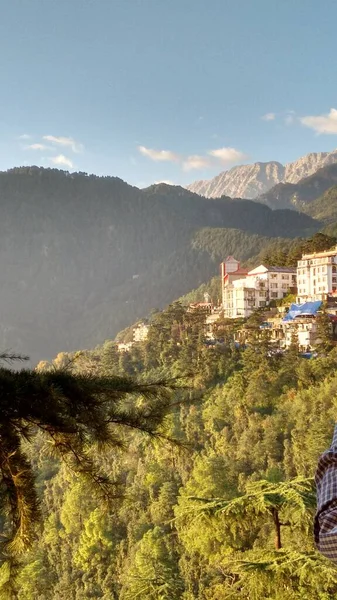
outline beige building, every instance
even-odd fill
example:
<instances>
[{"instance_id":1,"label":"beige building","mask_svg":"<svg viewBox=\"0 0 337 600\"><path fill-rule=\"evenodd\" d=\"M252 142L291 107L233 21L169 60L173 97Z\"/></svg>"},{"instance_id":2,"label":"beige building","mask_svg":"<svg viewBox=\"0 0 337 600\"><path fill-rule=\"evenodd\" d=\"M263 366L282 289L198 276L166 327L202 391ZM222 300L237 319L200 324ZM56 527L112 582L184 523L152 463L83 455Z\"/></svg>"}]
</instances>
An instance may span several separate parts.
<instances>
[{"instance_id":1,"label":"beige building","mask_svg":"<svg viewBox=\"0 0 337 600\"><path fill-rule=\"evenodd\" d=\"M133 341L136 342L141 342L146 340L148 336L149 328L145 323L139 323L133 330Z\"/></svg>"},{"instance_id":2,"label":"beige building","mask_svg":"<svg viewBox=\"0 0 337 600\"><path fill-rule=\"evenodd\" d=\"M234 261L233 257L229 257L222 265L222 295L224 316L228 318L245 318L250 316L254 310L268 306L272 300L282 299L290 292L296 291L296 269L284 267L268 267L261 265L250 271L241 270L238 262L237 263L238 267L236 271L226 272L227 261L230 259L230 266L234 266Z\"/></svg>"},{"instance_id":3,"label":"beige building","mask_svg":"<svg viewBox=\"0 0 337 600\"><path fill-rule=\"evenodd\" d=\"M325 300L328 294L334 294L337 290L337 247L329 251L327 251L303 255L297 264L297 283L298 287L297 300L298 303L303 303L308 301Z\"/></svg>"}]
</instances>

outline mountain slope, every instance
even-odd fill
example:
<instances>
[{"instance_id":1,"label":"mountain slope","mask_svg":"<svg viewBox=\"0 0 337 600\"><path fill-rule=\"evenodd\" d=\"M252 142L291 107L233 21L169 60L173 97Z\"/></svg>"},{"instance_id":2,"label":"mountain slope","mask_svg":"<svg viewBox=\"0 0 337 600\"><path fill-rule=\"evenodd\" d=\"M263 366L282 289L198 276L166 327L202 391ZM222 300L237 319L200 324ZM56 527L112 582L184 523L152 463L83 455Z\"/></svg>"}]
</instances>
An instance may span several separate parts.
<instances>
[{"instance_id":1,"label":"mountain slope","mask_svg":"<svg viewBox=\"0 0 337 600\"><path fill-rule=\"evenodd\" d=\"M296 184L286 183L281 183L274 187L266 193L257 198L258 201L264 203L273 209L293 209L307 212L306 205L314 201L327 191L328 189L337 184L337 164L332 164L322 168L312 175L303 179Z\"/></svg>"},{"instance_id":2,"label":"mountain slope","mask_svg":"<svg viewBox=\"0 0 337 600\"><path fill-rule=\"evenodd\" d=\"M323 195L304 207L303 211L314 218L319 220L327 225L337 223L337 185L327 190Z\"/></svg>"},{"instance_id":3,"label":"mountain slope","mask_svg":"<svg viewBox=\"0 0 337 600\"><path fill-rule=\"evenodd\" d=\"M257 237L248 242L249 235L288 236L307 235L319 229L320 224L309 216L291 211L273 211L265 205L249 201L234 201L228 198L207 200L179 187L160 185L142 191L128 185L118 178L89 176L33 167L27 167L0 173L0 272L1 282L0 323L0 349L11 348L31 355L33 362L55 356L59 351L90 347L114 335L126 326L144 316L154 307L160 308L205 281L218 272L218 262L233 246L233 235L227 228L236 228L247 232L234 234L236 247L260 248L263 243ZM215 253L211 243L198 232L203 228L216 229L217 238L222 236L221 255Z\"/></svg>"},{"instance_id":4,"label":"mountain slope","mask_svg":"<svg viewBox=\"0 0 337 600\"><path fill-rule=\"evenodd\" d=\"M315 153L311 153L295 161L284 166L278 162L257 163L249 165L241 165L221 173L213 179L207 180L196 181L187 186L189 190L209 198L219 197L225 195L235 198L246 198L253 199L266 192L274 186L280 183L296 183L302 179L311 175L319 169L332 164L337 163L337 149L331 152Z\"/></svg>"}]
</instances>

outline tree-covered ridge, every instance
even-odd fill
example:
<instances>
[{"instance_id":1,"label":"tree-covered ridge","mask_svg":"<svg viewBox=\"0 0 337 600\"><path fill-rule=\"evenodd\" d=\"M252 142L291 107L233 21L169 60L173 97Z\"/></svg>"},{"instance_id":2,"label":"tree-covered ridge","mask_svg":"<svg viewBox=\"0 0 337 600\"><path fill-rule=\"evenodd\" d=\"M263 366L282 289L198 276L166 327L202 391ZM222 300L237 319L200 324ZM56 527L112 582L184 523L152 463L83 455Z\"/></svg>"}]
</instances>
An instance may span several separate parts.
<instances>
[{"instance_id":1,"label":"tree-covered ridge","mask_svg":"<svg viewBox=\"0 0 337 600\"><path fill-rule=\"evenodd\" d=\"M249 319L249 342L246 349L237 348L232 341L232 323L219 322L218 338L223 341L211 348L205 343L204 314L201 310L190 311L177 302L165 311L153 315L147 340L134 345L129 353L118 353L115 343L108 341L93 351L59 355L52 364L40 364L39 372L53 373L55 369L68 367L72 372L135 376L141 381L178 378L184 388L167 421L168 434L181 442L181 447L156 442L150 443L137 433L126 432L124 442L129 451L126 457L115 449L107 450L100 463L123 486L123 493L108 510L87 494L85 486L63 466L43 456L41 438L37 435L28 449L39 483L45 523L40 538L20 569L18 599L23 600L85 600L91 598L126 600L223 600L232 599L257 600L267 597L271 600L333 600L337 593L336 569L314 550L311 522L315 508L312 479L319 454L328 446L336 413L337 353L321 348L317 360L307 360L300 357L295 343L281 356L271 352L268 334L260 331L257 318Z\"/></svg>"},{"instance_id":2,"label":"tree-covered ridge","mask_svg":"<svg viewBox=\"0 0 337 600\"><path fill-rule=\"evenodd\" d=\"M279 183L268 191L257 198L258 201L264 203L274 209L292 209L307 212L307 206L325 193L327 190L336 185L337 181L337 164L332 164L318 170L317 172L301 180L297 184L287 183Z\"/></svg>"},{"instance_id":3,"label":"tree-covered ridge","mask_svg":"<svg viewBox=\"0 0 337 600\"><path fill-rule=\"evenodd\" d=\"M315 200L311 203L304 209L306 213L315 218L328 225L336 223L337 217L337 186L333 186L326 191L323 195Z\"/></svg>"},{"instance_id":4,"label":"tree-covered ridge","mask_svg":"<svg viewBox=\"0 0 337 600\"><path fill-rule=\"evenodd\" d=\"M321 226L309 216L289 211L272 211L267 207L252 201L234 201L228 198L208 200L177 186L158 185L141 191L117 178L91 176L81 173L71 174L53 169L26 167L0 173L0 265L1 289L0 348L13 348L31 356L33 363L43 358L51 358L60 351L93 346L144 316L153 308L162 308L175 299L204 282L217 273L220 256L215 256L208 239L204 246L198 233L203 228L217 228L216 239L219 240L219 227L223 232L221 252L233 244L233 234L236 249L240 250L240 234L245 245L261 247L256 235L283 236L309 235ZM245 232L228 233L228 228ZM248 243L250 233L253 240Z\"/></svg>"}]
</instances>

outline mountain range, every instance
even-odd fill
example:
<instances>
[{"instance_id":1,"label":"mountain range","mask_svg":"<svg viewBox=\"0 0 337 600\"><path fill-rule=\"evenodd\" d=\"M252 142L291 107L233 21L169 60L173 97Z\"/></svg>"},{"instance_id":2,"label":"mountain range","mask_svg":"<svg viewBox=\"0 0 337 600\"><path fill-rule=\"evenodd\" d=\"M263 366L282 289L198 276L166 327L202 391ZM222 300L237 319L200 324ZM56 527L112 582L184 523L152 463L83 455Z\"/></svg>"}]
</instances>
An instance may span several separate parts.
<instances>
[{"instance_id":1,"label":"mountain range","mask_svg":"<svg viewBox=\"0 0 337 600\"><path fill-rule=\"evenodd\" d=\"M320 169L329 165L337 163L337 149L331 152L311 153L293 162L283 165L281 163L273 161L264 163L260 162L252 164L237 166L221 173L212 179L196 181L187 186L187 189L193 192L206 197L211 198L221 197L222 195L229 196L233 198L243 198L254 199L267 192L276 185L282 183L296 184L302 179L311 175Z\"/></svg>"},{"instance_id":2,"label":"mountain range","mask_svg":"<svg viewBox=\"0 0 337 600\"><path fill-rule=\"evenodd\" d=\"M258 253L272 241L285 246L290 238L310 236L324 225L312 216L290 210L272 210L267 205L249 200L234 200L230 198L206 199L178 186L155 185L142 191L114 177L99 177L35 167L23 167L0 173L0 350L10 349L30 355L33 363L54 357L58 352L92 347L108 338L114 338L117 332L148 314L152 308L161 308L217 274L219 262L228 254L233 253L243 261Z\"/></svg>"}]
</instances>

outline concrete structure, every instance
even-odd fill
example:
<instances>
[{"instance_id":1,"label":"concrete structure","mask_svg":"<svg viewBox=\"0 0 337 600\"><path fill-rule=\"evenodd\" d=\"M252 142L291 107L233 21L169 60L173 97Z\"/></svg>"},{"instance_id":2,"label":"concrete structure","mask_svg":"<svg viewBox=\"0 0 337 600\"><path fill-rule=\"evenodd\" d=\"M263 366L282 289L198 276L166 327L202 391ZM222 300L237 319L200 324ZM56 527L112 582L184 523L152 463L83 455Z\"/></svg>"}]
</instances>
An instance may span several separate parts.
<instances>
[{"instance_id":1,"label":"concrete structure","mask_svg":"<svg viewBox=\"0 0 337 600\"><path fill-rule=\"evenodd\" d=\"M295 293L296 287L296 269L284 267L268 267L261 265L248 272L240 268L238 261L236 261L237 267L236 271L231 270L227 273L227 263L231 269L235 266L233 257L228 257L221 266L222 272L222 293L223 309L225 318L245 318L250 316L254 310L268 306L271 300L283 299L289 292Z\"/></svg>"},{"instance_id":2,"label":"concrete structure","mask_svg":"<svg viewBox=\"0 0 337 600\"><path fill-rule=\"evenodd\" d=\"M333 250L303 255L297 264L297 284L298 288L297 297L297 302L302 303L307 301L326 300L328 295L337 292L337 246Z\"/></svg>"},{"instance_id":3,"label":"concrete structure","mask_svg":"<svg viewBox=\"0 0 337 600\"><path fill-rule=\"evenodd\" d=\"M317 323L315 317L299 317L294 320L283 324L284 334L284 339L282 346L286 348L290 346L294 335L296 336L299 348L299 350L303 352L311 350L317 342Z\"/></svg>"},{"instance_id":4,"label":"concrete structure","mask_svg":"<svg viewBox=\"0 0 337 600\"><path fill-rule=\"evenodd\" d=\"M145 323L139 323L133 330L133 341L136 342L142 342L146 340L148 336L149 328Z\"/></svg>"},{"instance_id":5,"label":"concrete structure","mask_svg":"<svg viewBox=\"0 0 337 600\"><path fill-rule=\"evenodd\" d=\"M117 344L117 348L118 352L122 353L129 352L131 349L133 345L133 342L129 342L125 343L119 343Z\"/></svg>"}]
</instances>

